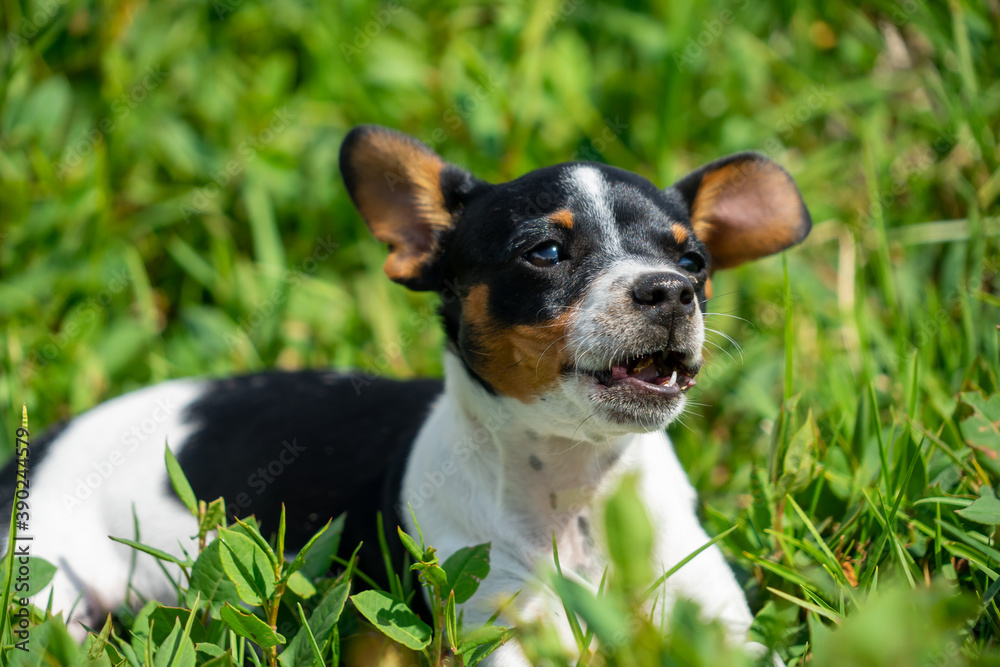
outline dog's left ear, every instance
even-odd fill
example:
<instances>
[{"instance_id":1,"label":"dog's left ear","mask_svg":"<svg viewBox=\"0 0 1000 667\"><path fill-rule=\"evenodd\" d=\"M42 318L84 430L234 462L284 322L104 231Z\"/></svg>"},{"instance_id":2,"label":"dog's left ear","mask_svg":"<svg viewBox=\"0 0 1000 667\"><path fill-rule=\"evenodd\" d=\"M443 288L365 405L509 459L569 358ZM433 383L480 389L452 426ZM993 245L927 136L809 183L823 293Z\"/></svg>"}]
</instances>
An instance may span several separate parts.
<instances>
[{"instance_id":1,"label":"dog's left ear","mask_svg":"<svg viewBox=\"0 0 1000 667\"><path fill-rule=\"evenodd\" d=\"M347 189L355 205L376 238L389 245L389 255L382 267L389 278L414 290L436 290L440 283L439 262L443 239L452 229L464 203L476 186L482 183L460 168L448 164L426 145L405 134L376 125L364 125L353 128L344 139L340 153L340 168Z\"/></svg>"},{"instance_id":2,"label":"dog's left ear","mask_svg":"<svg viewBox=\"0 0 1000 667\"><path fill-rule=\"evenodd\" d=\"M775 162L757 153L739 153L710 163L692 172L674 184L688 205L692 226L697 236L707 247L712 256L712 269L725 269L781 251L803 240L811 230L811 218L799 191L790 175Z\"/></svg>"}]
</instances>

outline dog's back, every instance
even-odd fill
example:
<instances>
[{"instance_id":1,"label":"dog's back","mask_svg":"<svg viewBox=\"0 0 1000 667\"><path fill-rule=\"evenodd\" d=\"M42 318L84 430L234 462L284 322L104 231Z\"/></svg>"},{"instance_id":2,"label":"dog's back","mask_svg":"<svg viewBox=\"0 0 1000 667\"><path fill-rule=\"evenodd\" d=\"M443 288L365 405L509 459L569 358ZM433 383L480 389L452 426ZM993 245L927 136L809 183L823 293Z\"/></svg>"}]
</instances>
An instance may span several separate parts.
<instances>
[{"instance_id":1,"label":"dog's back","mask_svg":"<svg viewBox=\"0 0 1000 667\"><path fill-rule=\"evenodd\" d=\"M124 596L131 549L107 539L109 535L134 539L179 555L177 535L194 535L198 528L169 485L164 460L164 443L169 443L199 499L226 498L228 518L256 516L265 535L276 531L282 502L287 510L287 546L294 551L330 519L348 512L340 549L345 557L362 541L361 563L364 572L387 587L376 528L376 512L383 512L394 563L399 567L403 555L394 530L401 478L411 443L443 386L439 380L397 381L328 372L263 372L220 380L186 380L169 382L122 396L33 439L30 456L32 553L52 561L60 569L54 584L59 609L68 610L82 592L83 597L73 618L93 622ZM170 595L172 588L149 556L140 554L132 584L145 595ZM9 516L16 462L9 463L0 474L0 490L5 504L3 524ZM141 534L135 536L132 512L140 519ZM192 541L183 545L193 555L197 551Z\"/></svg>"}]
</instances>

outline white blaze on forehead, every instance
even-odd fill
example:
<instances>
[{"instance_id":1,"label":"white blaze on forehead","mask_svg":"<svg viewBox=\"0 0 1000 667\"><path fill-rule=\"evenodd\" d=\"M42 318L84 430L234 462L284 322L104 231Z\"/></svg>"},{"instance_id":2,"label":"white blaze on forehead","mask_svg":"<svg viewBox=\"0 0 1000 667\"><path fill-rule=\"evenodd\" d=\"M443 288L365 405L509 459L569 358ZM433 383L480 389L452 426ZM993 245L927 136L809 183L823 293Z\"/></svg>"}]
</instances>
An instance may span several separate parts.
<instances>
[{"instance_id":1,"label":"white blaze on forehead","mask_svg":"<svg viewBox=\"0 0 1000 667\"><path fill-rule=\"evenodd\" d=\"M598 169L587 165L576 165L569 174L569 183L575 200L589 219L595 222L601 233L603 245L607 249L622 250L623 246L618 232L612 207L610 191L607 183Z\"/></svg>"}]
</instances>

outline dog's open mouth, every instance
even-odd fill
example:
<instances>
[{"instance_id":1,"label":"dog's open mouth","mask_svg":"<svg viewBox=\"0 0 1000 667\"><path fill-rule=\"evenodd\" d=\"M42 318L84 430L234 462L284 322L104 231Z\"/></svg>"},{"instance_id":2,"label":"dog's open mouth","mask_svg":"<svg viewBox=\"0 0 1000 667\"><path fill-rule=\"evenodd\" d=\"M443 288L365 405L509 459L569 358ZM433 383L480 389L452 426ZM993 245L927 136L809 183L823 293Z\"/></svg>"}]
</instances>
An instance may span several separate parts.
<instances>
[{"instance_id":1,"label":"dog's open mouth","mask_svg":"<svg viewBox=\"0 0 1000 667\"><path fill-rule=\"evenodd\" d=\"M607 370L598 371L592 374L598 383L607 387L628 386L649 393L670 396L676 395L686 391L697 383L694 378L698 371L698 367L687 364L684 355L676 351L660 351L630 359Z\"/></svg>"}]
</instances>

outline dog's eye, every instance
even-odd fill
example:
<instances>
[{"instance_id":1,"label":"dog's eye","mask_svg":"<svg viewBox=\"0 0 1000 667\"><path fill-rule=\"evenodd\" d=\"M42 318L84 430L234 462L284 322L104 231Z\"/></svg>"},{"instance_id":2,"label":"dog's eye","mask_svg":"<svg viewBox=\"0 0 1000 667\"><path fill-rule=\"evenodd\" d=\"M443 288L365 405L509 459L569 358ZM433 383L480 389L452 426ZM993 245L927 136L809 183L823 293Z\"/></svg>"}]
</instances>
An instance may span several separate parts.
<instances>
[{"instance_id":1,"label":"dog's eye","mask_svg":"<svg viewBox=\"0 0 1000 667\"><path fill-rule=\"evenodd\" d=\"M527 261L536 266L541 267L550 267L559 263L564 257L562 249L556 242L548 241L541 244L530 251L524 256Z\"/></svg>"},{"instance_id":2,"label":"dog's eye","mask_svg":"<svg viewBox=\"0 0 1000 667\"><path fill-rule=\"evenodd\" d=\"M678 264L681 269L689 273L695 274L701 272L705 267L705 262L701 255L694 253L687 253L680 259Z\"/></svg>"}]
</instances>

